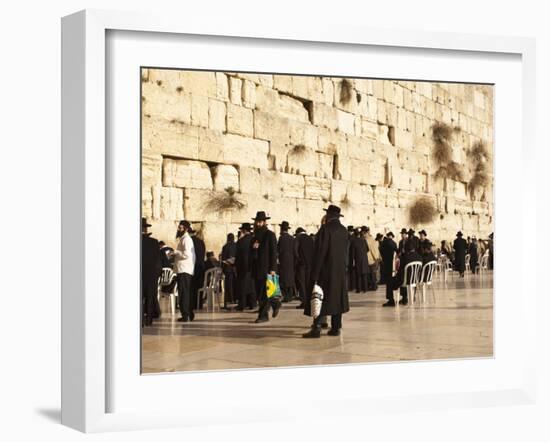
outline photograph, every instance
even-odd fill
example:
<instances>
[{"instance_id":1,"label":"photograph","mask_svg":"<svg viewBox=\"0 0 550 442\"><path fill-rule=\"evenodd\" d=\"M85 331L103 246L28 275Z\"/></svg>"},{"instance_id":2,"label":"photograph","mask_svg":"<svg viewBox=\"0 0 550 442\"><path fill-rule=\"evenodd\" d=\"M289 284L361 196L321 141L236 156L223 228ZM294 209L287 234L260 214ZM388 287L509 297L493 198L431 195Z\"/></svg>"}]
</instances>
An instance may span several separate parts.
<instances>
[{"instance_id":1,"label":"photograph","mask_svg":"<svg viewBox=\"0 0 550 442\"><path fill-rule=\"evenodd\" d=\"M494 84L411 79L336 77L313 73L236 72L143 66L139 69L141 102L141 293L129 296L141 305L141 374L422 361L493 357L494 299Z\"/></svg>"}]
</instances>

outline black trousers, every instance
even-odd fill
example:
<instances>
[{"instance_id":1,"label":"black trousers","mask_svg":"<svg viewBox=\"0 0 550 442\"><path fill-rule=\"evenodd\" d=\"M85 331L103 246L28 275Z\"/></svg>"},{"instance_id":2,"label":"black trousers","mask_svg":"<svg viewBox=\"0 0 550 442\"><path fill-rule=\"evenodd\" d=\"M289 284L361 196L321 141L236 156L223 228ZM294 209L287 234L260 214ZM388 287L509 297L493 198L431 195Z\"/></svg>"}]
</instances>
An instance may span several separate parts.
<instances>
[{"instance_id":1,"label":"black trousers","mask_svg":"<svg viewBox=\"0 0 550 442\"><path fill-rule=\"evenodd\" d=\"M291 302L294 296L295 290L296 289L292 286L281 286L281 291L282 297L285 302Z\"/></svg>"},{"instance_id":2,"label":"black trousers","mask_svg":"<svg viewBox=\"0 0 550 442\"><path fill-rule=\"evenodd\" d=\"M257 305L257 296L254 289L254 282L250 273L247 273L242 275L237 276L236 281L237 281L238 307L239 309L243 309L246 307L251 308L255 308Z\"/></svg>"},{"instance_id":3,"label":"black trousers","mask_svg":"<svg viewBox=\"0 0 550 442\"><path fill-rule=\"evenodd\" d=\"M148 278L142 281L142 290L143 312L145 316L145 323L150 324L154 318L158 318L160 315L160 307L158 303L157 294L157 278Z\"/></svg>"},{"instance_id":4,"label":"black trousers","mask_svg":"<svg viewBox=\"0 0 550 442\"><path fill-rule=\"evenodd\" d=\"M342 327L342 314L337 314L335 315L331 315L331 329L336 330L340 330ZM320 316L316 318L315 318L313 322L313 327L316 328L321 328L321 324L326 323L326 316Z\"/></svg>"},{"instance_id":5,"label":"black trousers","mask_svg":"<svg viewBox=\"0 0 550 442\"><path fill-rule=\"evenodd\" d=\"M234 303L236 299L236 294L235 296L236 288L236 279L234 271L230 270L224 270L224 287L225 291L224 296L224 306L227 306L228 303Z\"/></svg>"},{"instance_id":6,"label":"black trousers","mask_svg":"<svg viewBox=\"0 0 550 442\"><path fill-rule=\"evenodd\" d=\"M383 267L382 270L382 278L384 279L386 287L386 299L389 301L394 299L393 293L392 268L387 268Z\"/></svg>"},{"instance_id":7,"label":"black trousers","mask_svg":"<svg viewBox=\"0 0 550 442\"><path fill-rule=\"evenodd\" d=\"M306 293L311 293L313 289L310 279L310 269L305 267L298 267L296 270L296 286L299 298L302 303L304 303L306 298Z\"/></svg>"},{"instance_id":8,"label":"black trousers","mask_svg":"<svg viewBox=\"0 0 550 442\"><path fill-rule=\"evenodd\" d=\"M368 274L366 273L362 273L356 272L355 277L356 275L356 281L355 288L356 292L363 292L367 291L368 283Z\"/></svg>"},{"instance_id":9,"label":"black trousers","mask_svg":"<svg viewBox=\"0 0 550 442\"><path fill-rule=\"evenodd\" d=\"M192 279L192 275L185 273L177 273L177 282L178 292L179 306L180 312L183 318L189 319L193 314L193 310L194 304L197 300L192 300L192 289L191 285Z\"/></svg>"},{"instance_id":10,"label":"black trousers","mask_svg":"<svg viewBox=\"0 0 550 442\"><path fill-rule=\"evenodd\" d=\"M378 266L379 265L375 264L369 266L369 271L367 275L367 286L368 290L377 290L377 270Z\"/></svg>"},{"instance_id":11,"label":"black trousers","mask_svg":"<svg viewBox=\"0 0 550 442\"><path fill-rule=\"evenodd\" d=\"M266 283L267 277L255 279L255 290L257 298L259 303L258 319L269 319L269 313L270 307L274 309L280 306L281 301L279 297L273 298L268 298L266 291Z\"/></svg>"}]
</instances>

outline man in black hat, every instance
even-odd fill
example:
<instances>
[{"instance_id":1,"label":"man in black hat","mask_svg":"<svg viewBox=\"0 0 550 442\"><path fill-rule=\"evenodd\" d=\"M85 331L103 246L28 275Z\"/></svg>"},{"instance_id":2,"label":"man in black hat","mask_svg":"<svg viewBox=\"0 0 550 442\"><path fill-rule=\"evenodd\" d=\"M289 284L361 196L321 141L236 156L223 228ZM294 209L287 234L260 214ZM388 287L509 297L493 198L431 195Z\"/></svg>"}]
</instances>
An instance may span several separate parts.
<instances>
[{"instance_id":1,"label":"man in black hat","mask_svg":"<svg viewBox=\"0 0 550 442\"><path fill-rule=\"evenodd\" d=\"M255 322L260 323L269 321L270 306L273 310L273 319L278 315L281 303L279 298L268 298L266 290L267 274L275 275L277 266L277 241L274 233L267 228L267 221L271 217L267 217L264 211L258 211L254 219L254 231L251 246L251 271L254 281L256 295L259 302L259 306L258 317Z\"/></svg>"},{"instance_id":2,"label":"man in black hat","mask_svg":"<svg viewBox=\"0 0 550 442\"><path fill-rule=\"evenodd\" d=\"M408 238L408 232L406 228L402 228L400 232L401 238L398 244L398 254L399 256L404 255L405 251L405 244Z\"/></svg>"},{"instance_id":3,"label":"man in black hat","mask_svg":"<svg viewBox=\"0 0 550 442\"><path fill-rule=\"evenodd\" d=\"M356 293L366 292L368 287L368 273L369 269L368 260L368 245L365 236L367 232L366 226L362 226L361 229L357 228L351 242L350 247L352 251L351 254L356 279L355 284Z\"/></svg>"},{"instance_id":4,"label":"man in black hat","mask_svg":"<svg viewBox=\"0 0 550 442\"><path fill-rule=\"evenodd\" d=\"M293 300L295 289L294 254L295 252L294 238L288 233L290 226L287 221L284 221L279 225L280 229L280 234L277 247L278 247L279 274L279 278L282 295L282 302L289 302Z\"/></svg>"},{"instance_id":5,"label":"man in black hat","mask_svg":"<svg viewBox=\"0 0 550 442\"><path fill-rule=\"evenodd\" d=\"M237 283L238 305L236 310L243 311L245 308L252 309L256 308L257 302L251 270L250 254L252 237L251 233L252 227L250 223L244 223L239 227L240 237L236 244L235 264Z\"/></svg>"},{"instance_id":6,"label":"man in black hat","mask_svg":"<svg viewBox=\"0 0 550 442\"><path fill-rule=\"evenodd\" d=\"M382 261L382 277L386 285L386 297L388 306L395 305L393 295L392 281L394 266L394 260L395 256L398 252L398 247L394 240L394 235L390 230L386 235L381 244L380 249Z\"/></svg>"},{"instance_id":7,"label":"man in black hat","mask_svg":"<svg viewBox=\"0 0 550 442\"><path fill-rule=\"evenodd\" d=\"M468 253L470 256L470 268L471 272L475 274L476 268L478 265L479 261L479 257L478 242L476 236L472 236L471 241L468 248Z\"/></svg>"},{"instance_id":8,"label":"man in black hat","mask_svg":"<svg viewBox=\"0 0 550 442\"><path fill-rule=\"evenodd\" d=\"M347 272L348 290L352 291L355 289L356 281L356 274L354 266L353 253L352 243L355 235L355 228L351 225L347 225L348 239L348 247L347 268Z\"/></svg>"},{"instance_id":9,"label":"man in black hat","mask_svg":"<svg viewBox=\"0 0 550 442\"><path fill-rule=\"evenodd\" d=\"M174 254L174 266L177 274L178 300L181 317L177 320L181 322L193 321L194 317L191 287L192 280L195 270L196 255L193 241L189 233L191 226L187 220L181 220L177 228L176 237L178 241Z\"/></svg>"},{"instance_id":10,"label":"man in black hat","mask_svg":"<svg viewBox=\"0 0 550 442\"><path fill-rule=\"evenodd\" d=\"M342 328L342 314L349 311L349 304L346 274L346 256L348 252L348 233L345 227L340 223L341 209L334 205L330 205L326 210L325 223L320 227L317 237L312 274L313 283L319 285L323 291L323 298L320 316L314 319L311 330L303 335L304 338L319 338L320 336L322 322L327 315L331 315L331 328L328 333L331 336L339 336ZM304 314L311 315L311 303L306 301Z\"/></svg>"},{"instance_id":11,"label":"man in black hat","mask_svg":"<svg viewBox=\"0 0 550 442\"><path fill-rule=\"evenodd\" d=\"M408 236L407 240L411 241L413 245L413 249L418 253L420 253L420 241L418 237L416 235L415 237L415 232L411 227L408 232Z\"/></svg>"},{"instance_id":12,"label":"man in black hat","mask_svg":"<svg viewBox=\"0 0 550 442\"><path fill-rule=\"evenodd\" d=\"M457 234L453 244L455 257L455 268L460 273L460 277L464 277L465 267L465 258L467 250L467 243L463 236L462 232L460 230Z\"/></svg>"},{"instance_id":13,"label":"man in black hat","mask_svg":"<svg viewBox=\"0 0 550 442\"><path fill-rule=\"evenodd\" d=\"M314 256L314 242L313 238L309 236L303 228L300 227L296 229L295 246L295 265L296 283L298 294L300 298L300 304L295 308L299 309L303 309L305 305L306 294L312 292L311 276L311 272Z\"/></svg>"},{"instance_id":14,"label":"man in black hat","mask_svg":"<svg viewBox=\"0 0 550 442\"><path fill-rule=\"evenodd\" d=\"M160 251L159 244L155 238L151 237L147 230L151 225L147 223L146 218L142 217L142 235L141 254L142 300L143 312L142 317L145 326L150 326L153 322L153 318L160 317L160 308L158 304L157 294L158 286L158 279L162 270Z\"/></svg>"},{"instance_id":15,"label":"man in black hat","mask_svg":"<svg viewBox=\"0 0 550 442\"><path fill-rule=\"evenodd\" d=\"M195 254L195 267L191 283L191 302L193 309L196 308L202 309L203 299L198 299L198 291L203 286L205 270L205 259L206 249L204 240L202 239L194 229L190 228L189 233L193 242Z\"/></svg>"},{"instance_id":16,"label":"man in black hat","mask_svg":"<svg viewBox=\"0 0 550 442\"><path fill-rule=\"evenodd\" d=\"M236 286L235 267L236 245L234 233L229 233L227 236L227 241L222 248L221 253L221 265L224 276L224 308L226 308L229 302L233 303L237 301L236 296Z\"/></svg>"}]
</instances>

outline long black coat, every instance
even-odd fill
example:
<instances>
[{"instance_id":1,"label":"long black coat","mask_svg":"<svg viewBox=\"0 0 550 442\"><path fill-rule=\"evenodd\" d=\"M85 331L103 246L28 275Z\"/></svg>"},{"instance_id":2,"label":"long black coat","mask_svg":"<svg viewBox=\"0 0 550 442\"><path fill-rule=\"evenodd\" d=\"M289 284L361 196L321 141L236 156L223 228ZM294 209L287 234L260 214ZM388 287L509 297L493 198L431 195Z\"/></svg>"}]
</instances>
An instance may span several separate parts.
<instances>
[{"instance_id":1,"label":"long black coat","mask_svg":"<svg viewBox=\"0 0 550 442\"><path fill-rule=\"evenodd\" d=\"M468 252L470 255L470 269L474 272L478 264L478 248L477 243L472 242L469 246Z\"/></svg>"},{"instance_id":2,"label":"long black coat","mask_svg":"<svg viewBox=\"0 0 550 442\"><path fill-rule=\"evenodd\" d=\"M254 234L251 242L250 251L251 272L253 279L262 279L266 278L268 273L277 270L277 241L274 233L267 228L264 233ZM253 246L255 241L259 241L259 248L254 250Z\"/></svg>"},{"instance_id":3,"label":"long black coat","mask_svg":"<svg viewBox=\"0 0 550 442\"><path fill-rule=\"evenodd\" d=\"M340 223L339 219L329 219L320 229L317 235L315 247L314 263L312 271L312 280L318 284L322 289L324 293L324 297L321 310L321 315L331 315L345 313L349 310L349 304L346 274L346 255L348 251L348 233L346 228ZM304 313L311 316L310 301L311 294L307 294Z\"/></svg>"},{"instance_id":4,"label":"long black coat","mask_svg":"<svg viewBox=\"0 0 550 442\"><path fill-rule=\"evenodd\" d=\"M295 241L295 268L303 267L309 269L311 269L313 265L314 255L314 242L313 238L305 233L303 233L296 236Z\"/></svg>"},{"instance_id":5,"label":"long black coat","mask_svg":"<svg viewBox=\"0 0 550 442\"><path fill-rule=\"evenodd\" d=\"M193 279L198 281L202 284L204 274L205 270L204 269L206 250L204 241L195 235L191 236L194 245L195 257L195 265Z\"/></svg>"},{"instance_id":6,"label":"long black coat","mask_svg":"<svg viewBox=\"0 0 550 442\"><path fill-rule=\"evenodd\" d=\"M454 249L455 257L455 266L457 271L461 272L461 273L465 271L465 257L467 250L467 243L465 239L461 237L457 237L454 241L453 245Z\"/></svg>"},{"instance_id":7,"label":"long black coat","mask_svg":"<svg viewBox=\"0 0 550 442\"><path fill-rule=\"evenodd\" d=\"M413 244L413 248L417 253L421 253L420 250L421 243L419 237L415 236L416 235L411 235L407 240L407 241L411 241Z\"/></svg>"},{"instance_id":8,"label":"long black coat","mask_svg":"<svg viewBox=\"0 0 550 442\"><path fill-rule=\"evenodd\" d=\"M251 247L252 235L248 234L241 236L236 244L235 261L235 267L237 275L237 293L246 295L254 292L254 285L251 273L251 263L250 258L251 254L250 251Z\"/></svg>"},{"instance_id":9,"label":"long black coat","mask_svg":"<svg viewBox=\"0 0 550 442\"><path fill-rule=\"evenodd\" d=\"M394 256L398 253L398 247L394 240L390 238L385 237L380 245L380 250L382 261L382 272L386 282L392 277Z\"/></svg>"},{"instance_id":10,"label":"long black coat","mask_svg":"<svg viewBox=\"0 0 550 442\"><path fill-rule=\"evenodd\" d=\"M405 253L405 242L408 240L404 239L401 239L398 244L398 254L400 255L404 255Z\"/></svg>"},{"instance_id":11,"label":"long black coat","mask_svg":"<svg viewBox=\"0 0 550 442\"><path fill-rule=\"evenodd\" d=\"M351 254L350 254L353 259L353 264L356 274L364 274L368 273L369 269L368 262L368 245L365 239L361 237L355 236L351 239L350 249L351 247Z\"/></svg>"},{"instance_id":12,"label":"long black coat","mask_svg":"<svg viewBox=\"0 0 550 442\"><path fill-rule=\"evenodd\" d=\"M284 232L280 235L277 247L278 251L280 285L283 287L295 287L295 268L294 261L295 247L294 243L295 239L289 234Z\"/></svg>"},{"instance_id":13,"label":"long black coat","mask_svg":"<svg viewBox=\"0 0 550 442\"><path fill-rule=\"evenodd\" d=\"M160 250L158 241L154 238L142 234L142 262L141 267L142 277L142 281L150 283L152 281L156 280L160 275L162 268Z\"/></svg>"}]
</instances>

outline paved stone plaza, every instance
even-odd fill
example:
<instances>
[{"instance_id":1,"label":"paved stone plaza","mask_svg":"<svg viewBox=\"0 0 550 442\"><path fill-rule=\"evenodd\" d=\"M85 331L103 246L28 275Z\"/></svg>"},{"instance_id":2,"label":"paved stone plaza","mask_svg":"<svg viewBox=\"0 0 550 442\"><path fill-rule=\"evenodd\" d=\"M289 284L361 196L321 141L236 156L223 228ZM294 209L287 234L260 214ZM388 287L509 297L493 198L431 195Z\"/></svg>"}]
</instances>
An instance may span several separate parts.
<instances>
[{"instance_id":1,"label":"paved stone plaza","mask_svg":"<svg viewBox=\"0 0 550 442\"><path fill-rule=\"evenodd\" d=\"M198 311L194 322L181 324L176 321L179 314L171 316L167 299L160 300L163 315L153 326L144 328L142 346L142 372L146 373L314 365L462 358L493 357L493 280L490 274L482 277L469 275L464 279L450 277L446 284L440 280L434 283L436 299L434 304L429 290L426 304L413 307L383 308L385 289L383 285L377 291L360 294L350 293L350 312L344 315L343 331L340 337L326 336L326 329L320 339L302 339L301 334L308 330L311 320L295 308L297 302L284 304L277 318L261 325L252 323L257 316L253 311L205 313Z\"/></svg>"}]
</instances>

